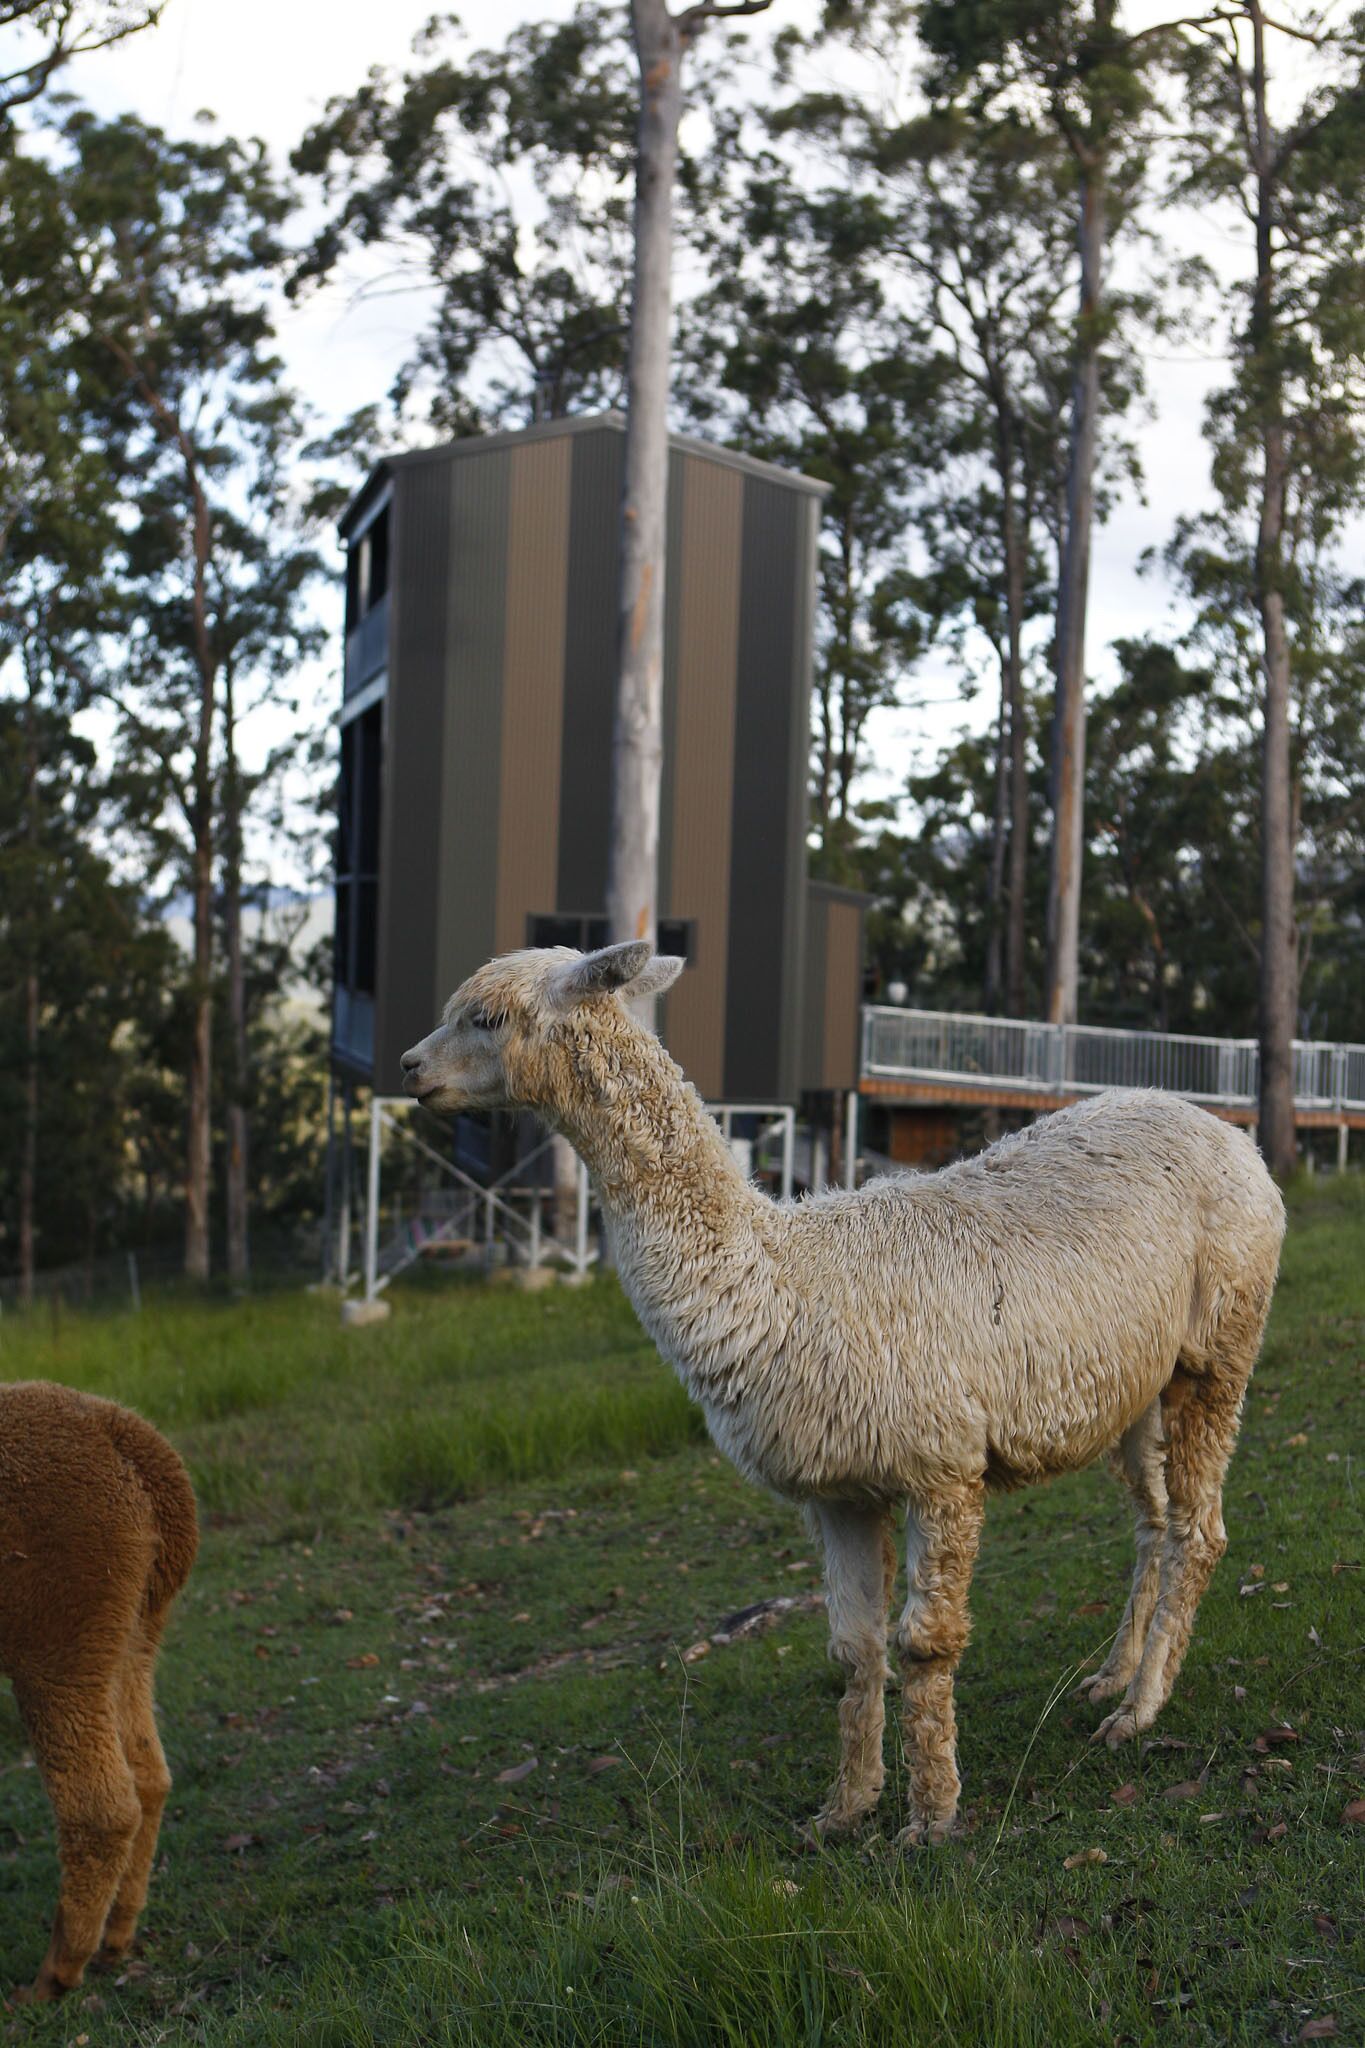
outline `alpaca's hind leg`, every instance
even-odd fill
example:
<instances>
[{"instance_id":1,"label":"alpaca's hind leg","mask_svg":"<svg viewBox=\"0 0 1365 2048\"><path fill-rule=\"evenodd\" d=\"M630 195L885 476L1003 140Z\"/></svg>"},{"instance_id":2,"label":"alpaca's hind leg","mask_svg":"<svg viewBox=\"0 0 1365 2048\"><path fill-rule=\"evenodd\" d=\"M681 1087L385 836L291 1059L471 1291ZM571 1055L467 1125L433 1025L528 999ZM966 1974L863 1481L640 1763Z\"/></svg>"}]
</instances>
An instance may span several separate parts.
<instances>
[{"instance_id":1,"label":"alpaca's hind leg","mask_svg":"<svg viewBox=\"0 0 1365 2048\"><path fill-rule=\"evenodd\" d=\"M1167 1445L1166 1471L1168 1518L1161 1563L1159 1594L1139 1664L1121 1701L1096 1732L1112 1747L1150 1727L1169 1696L1183 1660L1197 1607L1227 1543L1222 1516L1222 1484L1238 1430L1242 1402L1251 1366L1251 1356L1243 1362L1213 1361L1198 1378L1179 1368L1162 1397Z\"/></svg>"},{"instance_id":2,"label":"alpaca's hind leg","mask_svg":"<svg viewBox=\"0 0 1365 2048\"><path fill-rule=\"evenodd\" d=\"M105 1928L102 1949L109 1957L123 1954L131 1944L145 1900L164 1806L171 1783L155 1720L153 1689L156 1641L142 1641L131 1650L120 1677L116 1701L119 1735L141 1807L141 1817Z\"/></svg>"},{"instance_id":3,"label":"alpaca's hind leg","mask_svg":"<svg viewBox=\"0 0 1365 2048\"><path fill-rule=\"evenodd\" d=\"M812 1518L823 1538L831 1655L847 1673L847 1685L839 1710L841 1746L837 1779L811 1829L819 1836L844 1834L853 1829L878 1802L884 1781L883 1737L885 1709L887 1615L897 1561L888 1517L881 1511L837 1503L818 1503Z\"/></svg>"},{"instance_id":4,"label":"alpaca's hind leg","mask_svg":"<svg viewBox=\"0 0 1365 2048\"><path fill-rule=\"evenodd\" d=\"M1133 1498L1136 1517L1136 1565L1127 1605L1109 1654L1099 1671L1082 1680L1078 1690L1094 1703L1125 1691L1138 1667L1159 1592L1162 1543L1167 1521L1167 1496L1160 1403L1155 1400L1121 1438L1115 1462Z\"/></svg>"},{"instance_id":5,"label":"alpaca's hind leg","mask_svg":"<svg viewBox=\"0 0 1365 2048\"><path fill-rule=\"evenodd\" d=\"M48 1953L29 1992L19 1996L41 2003L77 1985L102 1936L119 1882L142 1819L142 1809L123 1750L108 1687L48 1689L26 1683L16 1685L16 1698L56 1818L62 1884Z\"/></svg>"},{"instance_id":6,"label":"alpaca's hind leg","mask_svg":"<svg viewBox=\"0 0 1365 2048\"><path fill-rule=\"evenodd\" d=\"M911 1503L908 1544L909 1595L896 1635L903 1668L904 1736L908 1771L909 1823L897 1839L901 1848L944 1839L955 1822L960 1785L956 1760L956 1727L953 1690L956 1666L970 1635L968 1597L983 1515L984 1491L978 1483Z\"/></svg>"}]
</instances>

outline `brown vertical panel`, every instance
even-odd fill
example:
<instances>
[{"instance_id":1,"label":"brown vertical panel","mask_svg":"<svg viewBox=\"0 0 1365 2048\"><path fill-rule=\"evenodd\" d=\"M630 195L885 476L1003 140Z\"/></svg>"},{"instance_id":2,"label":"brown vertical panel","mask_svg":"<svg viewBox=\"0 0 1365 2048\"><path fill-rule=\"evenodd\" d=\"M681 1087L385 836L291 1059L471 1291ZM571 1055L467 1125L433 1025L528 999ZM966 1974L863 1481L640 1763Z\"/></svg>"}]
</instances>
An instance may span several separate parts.
<instances>
[{"instance_id":1,"label":"brown vertical panel","mask_svg":"<svg viewBox=\"0 0 1365 2048\"><path fill-rule=\"evenodd\" d=\"M572 441L566 436L520 446L510 455L500 777L494 946L499 953L526 945L528 914L556 909L566 604Z\"/></svg>"},{"instance_id":2,"label":"brown vertical panel","mask_svg":"<svg viewBox=\"0 0 1365 2048\"><path fill-rule=\"evenodd\" d=\"M861 983L862 912L856 905L830 900L826 914L826 964L824 1002L823 1085L827 1088L847 1088L856 1084L858 1060L857 1038Z\"/></svg>"},{"instance_id":3,"label":"brown vertical panel","mask_svg":"<svg viewBox=\"0 0 1365 2048\"><path fill-rule=\"evenodd\" d=\"M739 609L744 490L742 474L720 465L674 454L674 464L684 466L679 567L677 680L672 739L672 793L668 863L670 915L695 920L694 961L669 995L666 1020L667 1045L703 1094L714 1097L723 1093Z\"/></svg>"}]
</instances>

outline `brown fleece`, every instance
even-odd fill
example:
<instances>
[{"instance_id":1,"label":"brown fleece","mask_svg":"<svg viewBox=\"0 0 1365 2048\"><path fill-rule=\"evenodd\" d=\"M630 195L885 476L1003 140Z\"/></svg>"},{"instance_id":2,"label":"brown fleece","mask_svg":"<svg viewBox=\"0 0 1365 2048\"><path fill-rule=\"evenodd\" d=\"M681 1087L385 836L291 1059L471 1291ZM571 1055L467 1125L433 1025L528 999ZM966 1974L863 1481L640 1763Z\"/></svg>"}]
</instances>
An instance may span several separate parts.
<instances>
[{"instance_id":1,"label":"brown fleece","mask_svg":"<svg viewBox=\"0 0 1365 2048\"><path fill-rule=\"evenodd\" d=\"M57 1821L62 1884L49 1950L24 2000L47 2001L78 1984L97 1948L116 1956L130 1945L143 1903L170 1779L154 1720L153 1675L158 1643L171 1602L190 1572L198 1542L194 1495L179 1456L146 1421L113 1403L46 1382L0 1385L0 1673L7 1674Z\"/></svg>"}]
</instances>

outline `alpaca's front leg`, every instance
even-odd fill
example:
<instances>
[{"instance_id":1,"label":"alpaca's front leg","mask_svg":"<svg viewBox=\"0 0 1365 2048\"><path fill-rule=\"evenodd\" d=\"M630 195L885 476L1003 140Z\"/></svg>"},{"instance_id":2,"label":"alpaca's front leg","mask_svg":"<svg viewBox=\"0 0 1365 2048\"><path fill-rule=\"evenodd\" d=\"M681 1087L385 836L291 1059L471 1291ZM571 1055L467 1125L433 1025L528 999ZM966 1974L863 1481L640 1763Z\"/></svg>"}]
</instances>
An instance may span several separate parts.
<instances>
[{"instance_id":1,"label":"alpaca's front leg","mask_svg":"<svg viewBox=\"0 0 1365 2048\"><path fill-rule=\"evenodd\" d=\"M909 1593L896 1636L903 1667L904 1734L909 1784L909 1822L897 1840L901 1848L943 1840L954 1827L960 1785L956 1762L956 1729L953 1690L955 1668L970 1634L968 1596L983 1514L983 1489L978 1483L911 1503L908 1539Z\"/></svg>"},{"instance_id":2,"label":"alpaca's front leg","mask_svg":"<svg viewBox=\"0 0 1365 2048\"><path fill-rule=\"evenodd\" d=\"M849 1681L839 1709L841 1744L837 1778L825 1804L812 1823L812 1832L821 1837L848 1833L876 1806L884 1781L883 1738L885 1707L887 1617L897 1561L888 1518L883 1512L839 1503L818 1503L811 1518L823 1538L831 1655L846 1671Z\"/></svg>"}]
</instances>

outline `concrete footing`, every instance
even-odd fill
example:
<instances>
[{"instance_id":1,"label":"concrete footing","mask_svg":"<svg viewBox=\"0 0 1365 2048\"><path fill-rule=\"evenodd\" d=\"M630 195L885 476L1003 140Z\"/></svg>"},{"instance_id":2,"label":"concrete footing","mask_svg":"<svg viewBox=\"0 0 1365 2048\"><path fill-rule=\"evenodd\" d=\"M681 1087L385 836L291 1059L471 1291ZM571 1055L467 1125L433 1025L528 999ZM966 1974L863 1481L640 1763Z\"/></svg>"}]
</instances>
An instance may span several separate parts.
<instances>
[{"instance_id":1,"label":"concrete footing","mask_svg":"<svg viewBox=\"0 0 1365 2048\"><path fill-rule=\"evenodd\" d=\"M345 1299L341 1305L341 1321L343 1329L363 1327L386 1321L391 1316L391 1305L381 1297L372 1300L356 1299Z\"/></svg>"}]
</instances>

